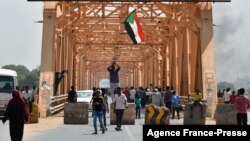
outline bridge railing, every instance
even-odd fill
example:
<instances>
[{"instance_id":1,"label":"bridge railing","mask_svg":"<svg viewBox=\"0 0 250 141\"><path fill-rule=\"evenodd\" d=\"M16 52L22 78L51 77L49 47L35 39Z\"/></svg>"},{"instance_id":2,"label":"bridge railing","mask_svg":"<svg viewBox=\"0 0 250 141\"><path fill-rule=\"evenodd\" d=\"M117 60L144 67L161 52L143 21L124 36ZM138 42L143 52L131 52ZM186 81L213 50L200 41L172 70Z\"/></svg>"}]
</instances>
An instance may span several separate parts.
<instances>
[{"instance_id":1,"label":"bridge railing","mask_svg":"<svg viewBox=\"0 0 250 141\"><path fill-rule=\"evenodd\" d=\"M52 115L57 113L63 110L64 108L64 104L67 102L68 94L65 94L57 96L53 96L51 97L50 112Z\"/></svg>"}]
</instances>

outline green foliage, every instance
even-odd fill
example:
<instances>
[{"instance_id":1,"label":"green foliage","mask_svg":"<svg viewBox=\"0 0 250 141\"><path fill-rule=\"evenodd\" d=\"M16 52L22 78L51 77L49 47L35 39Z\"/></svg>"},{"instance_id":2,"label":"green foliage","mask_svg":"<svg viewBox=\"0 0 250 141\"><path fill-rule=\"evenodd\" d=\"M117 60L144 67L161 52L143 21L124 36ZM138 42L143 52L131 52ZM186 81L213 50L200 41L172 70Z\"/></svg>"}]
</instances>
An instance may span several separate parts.
<instances>
[{"instance_id":1,"label":"green foliage","mask_svg":"<svg viewBox=\"0 0 250 141\"><path fill-rule=\"evenodd\" d=\"M222 81L223 82L219 82L217 85L217 89L219 90L220 89L221 90L229 88L232 90L235 90L235 88L234 84L230 82Z\"/></svg>"},{"instance_id":2,"label":"green foliage","mask_svg":"<svg viewBox=\"0 0 250 141\"><path fill-rule=\"evenodd\" d=\"M2 67L2 68L14 70L17 72L18 77L17 77L20 88L24 87L26 85L30 86L30 88L34 86L38 87L40 71L40 68L38 67L34 69L31 71L28 70L25 66L21 65L6 65Z\"/></svg>"},{"instance_id":3,"label":"green foliage","mask_svg":"<svg viewBox=\"0 0 250 141\"><path fill-rule=\"evenodd\" d=\"M6 65L2 67L2 68L14 70L17 72L17 76L18 75L21 76L19 75L24 75L24 76L29 74L30 72L25 66L21 65L16 65L18 66L14 65Z\"/></svg>"}]
</instances>

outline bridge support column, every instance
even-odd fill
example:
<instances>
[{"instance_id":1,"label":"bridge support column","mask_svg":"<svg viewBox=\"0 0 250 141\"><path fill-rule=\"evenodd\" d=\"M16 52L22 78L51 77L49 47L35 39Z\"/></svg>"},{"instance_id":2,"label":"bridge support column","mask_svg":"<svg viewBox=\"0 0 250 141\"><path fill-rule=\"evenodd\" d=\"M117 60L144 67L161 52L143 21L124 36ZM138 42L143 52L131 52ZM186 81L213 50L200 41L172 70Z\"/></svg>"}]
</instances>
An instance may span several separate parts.
<instances>
[{"instance_id":1,"label":"bridge support column","mask_svg":"<svg viewBox=\"0 0 250 141\"><path fill-rule=\"evenodd\" d=\"M54 53L54 49L55 41L54 43L55 30L56 12L55 10L56 6L55 2L46 2L44 3L43 28L42 51L41 60L40 76L39 91L39 99L40 117L46 117L50 115L50 102L51 104L50 98L53 94L54 88L55 70Z\"/></svg>"},{"instance_id":2,"label":"bridge support column","mask_svg":"<svg viewBox=\"0 0 250 141\"><path fill-rule=\"evenodd\" d=\"M212 16L212 10L210 9L208 10L203 10L200 12L201 22L200 35L201 45L202 73L203 92L203 96L207 101L207 116L215 117L214 116L217 101L217 97L216 93L217 89L216 82L215 67L214 46L214 42Z\"/></svg>"}]
</instances>

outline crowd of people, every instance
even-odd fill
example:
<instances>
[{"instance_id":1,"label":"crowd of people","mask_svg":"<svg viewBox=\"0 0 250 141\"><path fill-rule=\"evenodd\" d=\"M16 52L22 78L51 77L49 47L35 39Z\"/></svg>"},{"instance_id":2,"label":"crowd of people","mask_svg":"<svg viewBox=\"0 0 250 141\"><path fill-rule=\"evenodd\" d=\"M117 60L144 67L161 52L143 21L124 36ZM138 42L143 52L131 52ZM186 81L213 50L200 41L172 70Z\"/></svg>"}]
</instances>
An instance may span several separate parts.
<instances>
[{"instance_id":1,"label":"crowd of people","mask_svg":"<svg viewBox=\"0 0 250 141\"><path fill-rule=\"evenodd\" d=\"M130 88L126 87L122 89L119 86L118 89L114 89L115 98L114 101L116 102L120 100L115 96L121 92L121 94L124 100L125 101L129 103L134 103L135 105L135 110L136 116L135 114L136 119L140 119L141 117L141 110L144 109L145 105L149 104L153 104L157 106L164 106L169 109L170 112L172 116L172 119L175 119L177 113L177 119L180 119L180 115L179 113L183 110L182 108L182 104L179 95L174 89L173 87L168 86L167 85L165 89L163 89L150 85L150 86L146 88L140 87L139 88L131 87ZM234 90L231 93L230 89L225 90L227 94L223 95L224 103L227 104L234 104L236 108L237 112L237 124L240 125L245 125L247 122L247 110L250 106L249 104L249 100L244 96L245 90L242 88L237 91L237 95ZM205 118L205 117L202 100L203 96L199 89L197 89L192 93L188 94L188 98L190 102L191 109L190 110L190 118L193 118L193 107L197 105L198 106L200 107L201 112L200 116L201 118ZM117 115L118 119L116 120L120 120L123 114L124 110L127 108L122 107L123 111L120 114L118 109ZM119 123L116 128L119 129Z\"/></svg>"},{"instance_id":2,"label":"crowd of people","mask_svg":"<svg viewBox=\"0 0 250 141\"><path fill-rule=\"evenodd\" d=\"M225 104L234 104L236 109L237 115L237 124L240 125L247 125L247 109L250 108L250 103L249 99L245 96L245 89L243 88L238 89L237 92L237 94L235 91L231 91L231 89L230 88L224 89L223 89L222 93L219 89L218 92L217 97Z\"/></svg>"},{"instance_id":3,"label":"crowd of people","mask_svg":"<svg viewBox=\"0 0 250 141\"><path fill-rule=\"evenodd\" d=\"M153 85L149 85L151 86L145 88L141 87L137 88L137 89L133 87L127 88L129 87L125 87L122 91L126 97L128 102L131 103L135 103L136 117L136 118L140 119L141 117L141 109L144 109L145 105L149 104L153 104L157 106L164 106L169 109L170 112L172 112L172 118L175 118L175 112L177 112L177 118L180 119L179 113L181 110L181 104L180 99L173 87L168 86L167 85L165 89L162 89L157 87L153 87Z\"/></svg>"},{"instance_id":4,"label":"crowd of people","mask_svg":"<svg viewBox=\"0 0 250 141\"><path fill-rule=\"evenodd\" d=\"M113 98L110 93L107 89L103 89L93 88L93 96L91 101L93 108L93 122L94 130L93 134L98 134L97 125L97 118L100 125L100 129L103 134L107 131L106 117L106 113L110 112L109 108L108 97L110 96L114 104L114 108L112 112L116 115L116 124L115 131L122 131L122 123L123 115L128 103L134 103L135 107L136 119L141 119L141 110L148 104L153 104L157 106L164 106L169 109L170 113L172 113L172 119L176 118L175 117L175 112L177 112L177 118L180 119L181 103L180 98L178 94L173 87L166 86L163 90L161 88L150 86L146 88L140 87L137 89L133 87L128 88L128 87L123 88L119 87L114 89ZM29 117L32 113L32 102L34 102L35 92L35 86L33 89L29 89L29 86L25 86L21 91L18 86L12 93L12 99L9 101L5 115L1 122L5 123L9 119L10 135L12 140L22 140L24 124L26 122L28 122ZM237 125L247 125L247 109L250 108L250 104L249 100L245 95L245 89L241 88L237 90L237 94L235 91L230 91L230 88L227 88L222 95L219 90L217 96L223 99L224 104L234 104L236 109L237 115ZM198 89L193 93L189 94L192 100L190 117L192 118L193 114L192 107L196 105L200 105L201 112L203 114L202 102L202 95ZM72 86L68 94L68 102L76 103L76 91L74 86ZM202 114L201 115L201 118L204 118Z\"/></svg>"}]
</instances>

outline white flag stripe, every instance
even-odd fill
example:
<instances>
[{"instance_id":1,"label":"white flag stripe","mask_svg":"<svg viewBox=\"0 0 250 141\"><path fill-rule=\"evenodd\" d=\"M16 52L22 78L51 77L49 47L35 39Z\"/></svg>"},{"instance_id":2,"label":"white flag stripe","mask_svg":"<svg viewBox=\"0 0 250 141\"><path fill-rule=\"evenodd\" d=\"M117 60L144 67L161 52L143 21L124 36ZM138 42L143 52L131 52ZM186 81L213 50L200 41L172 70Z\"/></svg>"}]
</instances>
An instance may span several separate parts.
<instances>
[{"instance_id":1,"label":"white flag stripe","mask_svg":"<svg viewBox=\"0 0 250 141\"><path fill-rule=\"evenodd\" d=\"M138 33L137 23L134 21L134 24L132 24L130 23L131 28L132 28L135 35L135 38L138 44L139 43L141 42L141 39Z\"/></svg>"}]
</instances>

